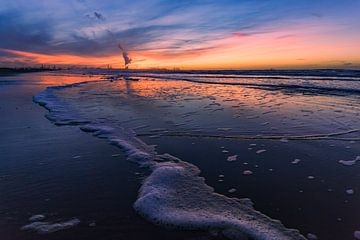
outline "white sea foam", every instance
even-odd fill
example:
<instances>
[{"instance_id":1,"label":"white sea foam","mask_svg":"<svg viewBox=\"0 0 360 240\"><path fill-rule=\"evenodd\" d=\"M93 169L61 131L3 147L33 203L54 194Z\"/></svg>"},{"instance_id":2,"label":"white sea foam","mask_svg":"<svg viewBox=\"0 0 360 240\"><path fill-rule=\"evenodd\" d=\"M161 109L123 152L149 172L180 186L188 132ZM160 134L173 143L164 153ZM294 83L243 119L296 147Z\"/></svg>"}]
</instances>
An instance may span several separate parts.
<instances>
[{"instance_id":1,"label":"white sea foam","mask_svg":"<svg viewBox=\"0 0 360 240\"><path fill-rule=\"evenodd\" d=\"M290 163L294 164L298 164L301 160L299 159L295 159Z\"/></svg>"},{"instance_id":2,"label":"white sea foam","mask_svg":"<svg viewBox=\"0 0 360 240\"><path fill-rule=\"evenodd\" d=\"M96 222L92 221L94 222L89 223L88 226L91 227L96 227Z\"/></svg>"},{"instance_id":3,"label":"white sea foam","mask_svg":"<svg viewBox=\"0 0 360 240\"><path fill-rule=\"evenodd\" d=\"M237 190L234 188L232 188L227 191L230 193L235 193Z\"/></svg>"},{"instance_id":4,"label":"white sea foam","mask_svg":"<svg viewBox=\"0 0 360 240\"><path fill-rule=\"evenodd\" d=\"M140 190L138 198L134 204L136 211L150 221L159 225L182 228L215 231L219 232L231 239L240 239L245 235L255 239L264 240L302 240L306 239L296 230L288 229L279 222L268 217L255 210L248 199L229 198L223 195L214 192L213 188L206 185L204 178L199 176L200 170L192 164L184 162L179 159L168 154L160 155L156 153L154 146L150 146L141 141L132 130L116 126L101 124L94 122L85 125L86 121L76 122L82 124L81 129L98 137L108 139L110 143L121 148L130 160L136 162L140 165L148 168L153 171L145 180ZM45 91L33 100L49 109L51 115L50 119L56 123L72 124L82 117L71 112L71 106L67 106L53 95L55 90L64 89L64 86ZM57 223L41 222L34 222L21 228L46 233L56 231L77 225L81 221L74 219L69 221ZM70 119L72 121L64 121Z\"/></svg>"},{"instance_id":5,"label":"white sea foam","mask_svg":"<svg viewBox=\"0 0 360 240\"><path fill-rule=\"evenodd\" d=\"M39 94L33 97L33 101L46 108L50 112L46 116L49 120L54 122L57 125L77 125L89 123L90 121L79 114L73 109L64 102L59 99L55 94L55 92L61 89L64 89L72 87L77 87L86 83L80 83L62 86L49 87Z\"/></svg>"},{"instance_id":6,"label":"white sea foam","mask_svg":"<svg viewBox=\"0 0 360 240\"><path fill-rule=\"evenodd\" d=\"M308 240L317 240L318 238L315 234L309 233L307 235Z\"/></svg>"},{"instance_id":7,"label":"white sea foam","mask_svg":"<svg viewBox=\"0 0 360 240\"><path fill-rule=\"evenodd\" d=\"M249 170L245 170L244 172L243 170L243 175L252 175L253 173L253 172Z\"/></svg>"},{"instance_id":8,"label":"white sea foam","mask_svg":"<svg viewBox=\"0 0 360 240\"><path fill-rule=\"evenodd\" d=\"M351 166L356 164L358 160L359 162L360 160L360 156L358 156L353 160L340 160L339 163L346 166Z\"/></svg>"},{"instance_id":9,"label":"white sea foam","mask_svg":"<svg viewBox=\"0 0 360 240\"><path fill-rule=\"evenodd\" d=\"M33 222L22 227L21 230L30 230L38 232L36 233L45 234L52 233L58 231L70 228L75 226L79 224L80 222L80 220L76 218L63 222L59 222L55 223L39 221Z\"/></svg>"},{"instance_id":10,"label":"white sea foam","mask_svg":"<svg viewBox=\"0 0 360 240\"><path fill-rule=\"evenodd\" d=\"M260 149L262 150L257 150L256 153L259 154L266 152L266 150L264 149Z\"/></svg>"},{"instance_id":11,"label":"white sea foam","mask_svg":"<svg viewBox=\"0 0 360 240\"><path fill-rule=\"evenodd\" d=\"M352 189L347 189L346 192L348 195L353 195L355 191Z\"/></svg>"},{"instance_id":12,"label":"white sea foam","mask_svg":"<svg viewBox=\"0 0 360 240\"><path fill-rule=\"evenodd\" d=\"M152 222L171 227L178 227L190 229L216 230L226 235L227 231L231 231L238 234L227 236L231 239L238 239L239 236L245 234L256 239L276 240L287 239L306 239L297 232L299 231L286 229L279 221L273 220L262 214L256 211L248 204L248 200L244 200L231 198L215 193L212 188L206 185L203 178L199 176L199 169L189 163L181 162L176 163L172 162L165 162L156 164L151 175L145 181L140 191L139 196L134 205L135 209L146 218Z\"/></svg>"},{"instance_id":13,"label":"white sea foam","mask_svg":"<svg viewBox=\"0 0 360 240\"><path fill-rule=\"evenodd\" d=\"M231 155L233 156L229 156L227 159L227 161L231 161L230 162L238 160L237 159L238 155Z\"/></svg>"},{"instance_id":14,"label":"white sea foam","mask_svg":"<svg viewBox=\"0 0 360 240\"><path fill-rule=\"evenodd\" d=\"M356 239L360 240L360 229L359 231L355 231L354 234L355 239Z\"/></svg>"},{"instance_id":15,"label":"white sea foam","mask_svg":"<svg viewBox=\"0 0 360 240\"><path fill-rule=\"evenodd\" d=\"M29 221L37 221L45 219L45 216L41 214L36 214L38 215L34 215L29 218Z\"/></svg>"}]
</instances>

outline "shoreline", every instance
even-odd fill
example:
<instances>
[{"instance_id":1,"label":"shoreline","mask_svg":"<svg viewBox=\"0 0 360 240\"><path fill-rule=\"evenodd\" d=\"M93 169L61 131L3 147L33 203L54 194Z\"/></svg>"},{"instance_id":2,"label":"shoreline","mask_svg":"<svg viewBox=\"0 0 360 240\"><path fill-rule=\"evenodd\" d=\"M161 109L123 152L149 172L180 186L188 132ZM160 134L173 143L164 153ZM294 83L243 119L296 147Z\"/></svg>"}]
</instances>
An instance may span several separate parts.
<instances>
[{"instance_id":1,"label":"shoreline","mask_svg":"<svg viewBox=\"0 0 360 240\"><path fill-rule=\"evenodd\" d=\"M1 207L0 211L5 217L0 222L0 234L4 240L33 239L71 239L75 238L98 239L112 239L116 236L128 239L147 239L150 234L156 239L162 238L181 239L189 237L203 236L205 233L191 232L178 232L157 227L146 221L134 212L132 205L137 195L141 180L146 172L126 160L119 149L82 131L76 126L56 126L45 118L46 110L32 101L32 97L38 93L47 86L33 85L31 81L18 85L0 85L1 98L0 113L7 118L2 117L0 131L6 141L0 141L0 149L2 153L0 176L0 189L4 197L0 199ZM44 221L59 222L75 218L80 219L80 224L71 228L43 235L30 231L20 229L31 222L27 219L36 214L46 215ZM102 176L104 171L107 172L106 177ZM36 76L27 75L36 78Z\"/></svg>"},{"instance_id":2,"label":"shoreline","mask_svg":"<svg viewBox=\"0 0 360 240\"><path fill-rule=\"evenodd\" d=\"M325 206L333 206L334 202L344 198L338 193L344 190L341 183L334 185L331 181L333 180L332 171L338 168L338 174L342 175L348 172L356 172L356 168L341 169L338 162L340 158L351 159L354 152L348 144L333 141L337 139L329 139L328 143L319 138L317 142L309 141L308 142L285 140L279 138L275 141L268 141L268 139L244 139L240 142L233 141L233 139L209 139L205 136L215 136L213 132L204 135L205 137L201 139L197 138L189 140L185 139L180 136L176 137L167 134L171 128L158 128L159 123L153 122L154 126L150 127L142 124L130 115L130 121L126 120L128 115L123 115L120 110L118 118L116 115L110 115L112 119L124 120L124 123L127 128L134 128L147 129L148 134L140 138L147 143L153 145L157 145L157 152L162 153L169 153L174 156L187 160L201 169L201 177L204 177L207 184L215 188L215 191L227 196L232 196L237 198L248 197L255 201L255 207L268 215L282 220L285 219L286 224L295 227L302 223L302 219L294 219L285 216L289 214L293 215L305 213L309 216L313 216L316 212L312 213L305 207L308 205L318 206L317 201L313 202L305 196L312 194L321 199L321 191L324 190L326 180L331 182L326 185L335 193L337 197L333 199L331 197L329 204L321 204ZM73 103L75 107L82 104L94 104L90 101L96 100L97 109L101 110L103 106L109 106L107 100L109 97L112 108L117 109L115 100L122 106L123 99L120 96L117 89L112 87L121 86L126 83L122 81L103 81L99 82L91 81L93 77L82 76L86 81L90 80L89 84L83 85L75 84L61 95L66 102L68 92L76 97L78 91L82 94L87 94L91 93L89 101L77 101L75 97ZM189 86L208 87L199 83L189 83L179 82L170 79L166 81L152 80L142 78L139 82L127 82L126 89L128 96L135 97L135 101L126 101L127 108L136 110L140 105L142 109L146 109L150 106L154 113L159 115L172 109L169 103L167 106L162 103L158 106L150 96L138 98L142 93L142 88L147 81L156 81L161 84L160 89L166 93L166 84L171 86L171 84ZM273 111L263 110L266 114L259 118L241 118L242 124L251 134L251 127L257 126L256 121L264 128L274 121L278 121L279 117L273 118L268 118L268 112L271 116ZM196 117L199 113L183 109L184 114L176 118L180 114L176 111L169 115L176 117L171 121L166 121L172 126L177 126L174 121L176 119L180 120L184 117L189 126L195 125L194 136L199 134L198 130L202 130L196 124L186 120L194 117L201 121L207 118L202 117ZM267 195L266 186L272 182L278 184L280 188L274 187L279 194L285 186L287 192L290 196L283 196L281 193L282 198L278 200L275 196ZM316 148L325 149L333 154L332 158L334 162L330 162L325 165L321 152ZM261 99L266 99L269 93L264 90L253 90L245 88L240 88L241 91L245 92L244 97L248 96L245 91L255 91L255 96L261 96ZM230 125L218 127L217 133L230 131L234 133L233 125L237 120L231 120ZM175 106L182 104L186 104L186 101L198 101L197 98L189 98L183 97L185 100L177 101L169 101ZM107 133L101 127L100 129L90 130L103 137L107 138L106 134L110 134L110 138L114 138L111 132ZM284 177L289 180L293 179L301 184L294 187L294 186L280 182ZM302 226L302 233L311 232L317 233L317 228L310 226ZM232 107L234 100L228 97L222 96L225 99L223 103L233 111ZM314 111L310 111L301 109L300 113L303 119L308 119ZM288 99L289 97L296 98L302 102L301 98L312 98L312 96L299 96L285 95L279 91L278 95L283 95ZM345 198L348 206L353 208L353 200L357 198L356 194L355 196ZM326 136L328 127L324 126L324 122L321 122L324 133L319 132L321 136ZM236 174L236 169L242 171L249 173L250 176L246 176L240 177L241 173ZM227 111L223 110L218 113L225 120L230 121L226 117ZM331 96L332 101L336 101L340 97L343 102L345 97ZM318 192L304 194L303 190L311 189ZM74 81L84 82L72 77L70 83L65 81L63 84L70 84ZM344 147L348 150L342 153L333 151ZM294 204L285 201L292 196L295 197ZM257 186L265 192L263 194L252 187ZM344 132L353 136L357 136L356 132ZM300 207L296 208L301 202L306 203L304 207ZM223 86L222 91L226 92L226 88L230 88L230 86ZM289 160L287 163L283 160L294 158L296 156L296 160ZM65 114L64 116L68 119L76 118L76 116L69 117ZM208 152L209 156L204 158L204 151ZM340 217L342 214L335 213L335 211L328 214L335 214ZM348 126L356 126L350 120ZM357 143L350 141L349 144L356 146ZM342 129L347 129L342 125L336 125ZM347 178L347 182L353 182L352 178ZM68 126L61 126L65 129L74 127ZM349 220L345 218L341 218L344 223ZM252 165L252 161L256 162L255 169ZM101 119L107 119L106 114L104 117L100 115ZM283 206L288 206L281 211L279 209ZM343 113L335 111L335 114L341 115ZM64 122L64 124L72 124L72 120L69 122ZM301 132L303 127L300 123L299 128ZM262 121L269 121L263 126ZM346 206L341 206L347 213ZM271 205L281 203L278 207ZM208 111L204 113L215 115ZM253 147L255 155L251 154ZM210 129L203 129L206 133ZM303 199L299 202L295 198ZM323 95L316 98L325 98ZM213 96L209 99L214 102ZM309 162L311 156L313 163ZM70 74L65 77L70 79ZM220 161L225 157L225 162ZM152 102L147 103L148 98ZM210 106L218 106L214 105L210 102ZM240 164L244 164L245 170ZM269 203L265 202L269 197ZM131 119L136 120L133 124ZM293 150L296 155L292 156ZM277 106L274 102L270 104ZM239 108L238 104L234 110ZM150 113L148 109L145 114ZM287 121L294 121L292 118ZM274 154L273 158L269 153ZM114 94L114 99L112 99L112 94ZM318 113L323 114L323 110ZM159 120L157 116L154 120ZM317 124L317 120L312 123ZM210 150L208 146L213 146ZM91 86L99 86L94 88ZM228 159L226 164L226 156ZM292 163L294 167L290 167ZM271 179L269 183L267 179ZM262 104L260 108L262 111ZM188 153L190 149L191 154ZM330 120L329 123L333 124Z\"/></svg>"}]
</instances>

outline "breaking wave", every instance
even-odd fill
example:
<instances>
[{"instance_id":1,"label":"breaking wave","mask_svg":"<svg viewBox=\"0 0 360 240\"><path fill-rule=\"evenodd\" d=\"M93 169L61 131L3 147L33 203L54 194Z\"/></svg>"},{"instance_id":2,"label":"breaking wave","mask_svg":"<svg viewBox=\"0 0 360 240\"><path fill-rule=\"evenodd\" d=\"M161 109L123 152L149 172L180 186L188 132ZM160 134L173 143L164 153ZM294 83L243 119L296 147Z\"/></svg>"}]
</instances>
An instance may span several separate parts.
<instances>
[{"instance_id":1,"label":"breaking wave","mask_svg":"<svg viewBox=\"0 0 360 240\"><path fill-rule=\"evenodd\" d=\"M242 199L232 198L216 193L212 187L206 185L204 178L200 176L200 170L194 165L167 154L158 154L153 146L148 145L136 136L133 130L117 125L113 125L109 122L102 122L83 116L72 106L63 101L56 93L67 88L79 87L87 82L55 87L49 87L32 99L48 110L47 118L58 125L79 125L83 131L91 133L95 136L106 139L112 144L122 149L127 156L128 160L138 163L141 167L145 167L151 170L150 174L145 180L139 192L138 198L134 204L135 210L145 218L155 224L169 227L189 229L208 230L219 234L231 239L242 239L246 237L263 240L295 240L306 239L296 230L286 228L281 222L272 219L254 209L249 199Z\"/></svg>"}]
</instances>

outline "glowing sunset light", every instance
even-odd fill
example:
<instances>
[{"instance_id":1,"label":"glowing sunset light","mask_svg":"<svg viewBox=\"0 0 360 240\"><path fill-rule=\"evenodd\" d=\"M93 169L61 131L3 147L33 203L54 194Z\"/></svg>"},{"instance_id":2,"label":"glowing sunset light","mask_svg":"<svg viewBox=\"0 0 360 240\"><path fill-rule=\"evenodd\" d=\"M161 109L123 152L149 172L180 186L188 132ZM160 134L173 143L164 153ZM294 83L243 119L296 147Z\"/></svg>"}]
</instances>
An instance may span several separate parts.
<instances>
[{"instance_id":1,"label":"glowing sunset light","mask_svg":"<svg viewBox=\"0 0 360 240\"><path fill-rule=\"evenodd\" d=\"M0 66L16 66L37 64L75 65L99 67L110 65L115 68L125 67L121 49L117 48L121 45L131 61L128 65L132 68L169 68L176 67L184 69L206 69L287 68L360 68L360 20L356 12L360 7L360 2L355 0L309 1L305 0L296 2L287 0L265 1L227 1L220 3L216 1L193 2L153 1L117 1L102 3L87 1L36 2L30 6L21 0L7 1L0 7L0 52Z\"/></svg>"},{"instance_id":2,"label":"glowing sunset light","mask_svg":"<svg viewBox=\"0 0 360 240\"><path fill-rule=\"evenodd\" d=\"M83 56L64 54L44 54L12 50L0 50L11 54L15 57L9 58L8 57L8 61L17 61L24 62L28 61L37 64L46 64L69 65L78 65L99 66L103 66L108 64L112 64L116 65L120 67L121 63L119 59L119 55L110 56L106 57L101 57Z\"/></svg>"}]
</instances>

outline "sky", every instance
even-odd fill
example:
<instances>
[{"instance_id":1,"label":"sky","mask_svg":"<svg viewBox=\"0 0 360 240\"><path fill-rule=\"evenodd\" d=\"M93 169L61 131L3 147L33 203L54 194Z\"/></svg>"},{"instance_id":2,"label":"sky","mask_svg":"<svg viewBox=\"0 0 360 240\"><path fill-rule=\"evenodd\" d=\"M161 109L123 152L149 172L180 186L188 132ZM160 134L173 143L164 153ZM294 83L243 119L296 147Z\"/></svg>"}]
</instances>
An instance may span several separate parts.
<instances>
[{"instance_id":1,"label":"sky","mask_svg":"<svg viewBox=\"0 0 360 240\"><path fill-rule=\"evenodd\" d=\"M132 69L148 68L213 69L263 69L276 68L280 69L319 68L345 68L360 69L360 0L175 0L105 0L101 1L91 0L2 0L0 7L0 66L24 66L46 64L87 66L92 67L105 67L110 64L113 68L122 68L126 64Z\"/></svg>"}]
</instances>

